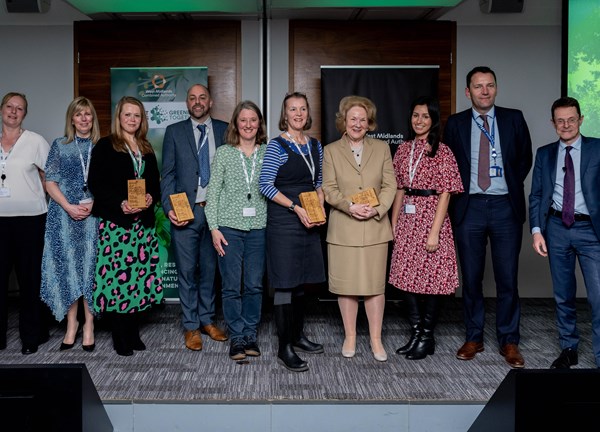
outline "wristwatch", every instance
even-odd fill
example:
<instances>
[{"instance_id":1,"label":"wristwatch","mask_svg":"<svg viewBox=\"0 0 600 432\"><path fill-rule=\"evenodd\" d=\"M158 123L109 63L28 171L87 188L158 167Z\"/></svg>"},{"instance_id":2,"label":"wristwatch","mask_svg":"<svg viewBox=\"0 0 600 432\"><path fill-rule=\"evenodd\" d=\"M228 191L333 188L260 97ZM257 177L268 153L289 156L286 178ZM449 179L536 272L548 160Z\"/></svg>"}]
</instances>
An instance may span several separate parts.
<instances>
[{"instance_id":1,"label":"wristwatch","mask_svg":"<svg viewBox=\"0 0 600 432\"><path fill-rule=\"evenodd\" d=\"M296 204L292 202L292 203L288 208L289 211L294 212L294 210L296 206Z\"/></svg>"}]
</instances>

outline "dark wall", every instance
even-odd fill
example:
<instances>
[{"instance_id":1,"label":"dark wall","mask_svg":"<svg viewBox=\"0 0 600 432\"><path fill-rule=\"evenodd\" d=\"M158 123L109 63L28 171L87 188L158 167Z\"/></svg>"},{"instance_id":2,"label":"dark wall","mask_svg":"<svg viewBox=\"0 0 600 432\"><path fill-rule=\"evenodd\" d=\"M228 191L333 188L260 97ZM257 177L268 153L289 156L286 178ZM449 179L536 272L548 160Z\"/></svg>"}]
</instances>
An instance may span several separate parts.
<instances>
[{"instance_id":1,"label":"dark wall","mask_svg":"<svg viewBox=\"0 0 600 432\"><path fill-rule=\"evenodd\" d=\"M320 92L320 66L325 65L439 65L439 87L440 105L443 125L451 112L455 98L454 89L455 65L451 60L455 58L456 38L456 22L446 21L290 21L289 27L290 37L290 89L306 93L310 103L313 121L312 134L320 138L321 121Z\"/></svg>"},{"instance_id":2,"label":"dark wall","mask_svg":"<svg viewBox=\"0 0 600 432\"><path fill-rule=\"evenodd\" d=\"M241 93L241 25L239 21L84 21L74 23L75 94L88 97L92 100L98 113L102 134L107 134L110 130L110 67L165 67L208 66L208 82L214 102L213 117L228 121Z\"/></svg>"}]
</instances>

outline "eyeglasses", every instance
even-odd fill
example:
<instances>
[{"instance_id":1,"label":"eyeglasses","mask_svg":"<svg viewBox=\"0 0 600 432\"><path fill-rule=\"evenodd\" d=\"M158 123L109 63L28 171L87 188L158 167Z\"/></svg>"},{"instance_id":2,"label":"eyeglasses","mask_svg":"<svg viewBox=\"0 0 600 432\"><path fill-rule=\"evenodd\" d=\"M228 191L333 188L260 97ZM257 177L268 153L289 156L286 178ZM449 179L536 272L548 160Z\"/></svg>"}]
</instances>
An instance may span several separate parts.
<instances>
[{"instance_id":1,"label":"eyeglasses","mask_svg":"<svg viewBox=\"0 0 600 432\"><path fill-rule=\"evenodd\" d=\"M564 119L555 119L553 120L554 124L561 127L566 125L570 126L574 125L579 122L579 117L570 117L572 118Z\"/></svg>"}]
</instances>

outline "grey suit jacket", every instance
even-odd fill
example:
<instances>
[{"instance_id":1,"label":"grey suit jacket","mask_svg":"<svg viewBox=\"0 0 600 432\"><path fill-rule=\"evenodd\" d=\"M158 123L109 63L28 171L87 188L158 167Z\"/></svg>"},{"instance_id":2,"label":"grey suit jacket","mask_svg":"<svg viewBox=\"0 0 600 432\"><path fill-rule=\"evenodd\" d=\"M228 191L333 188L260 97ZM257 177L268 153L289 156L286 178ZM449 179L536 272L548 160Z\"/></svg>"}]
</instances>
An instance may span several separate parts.
<instances>
[{"instance_id":1,"label":"grey suit jacket","mask_svg":"<svg viewBox=\"0 0 600 432\"><path fill-rule=\"evenodd\" d=\"M197 145L194 136L191 119L187 119L167 127L163 142L162 167L161 189L163 210L166 214L172 209L169 198L171 194L185 192L192 208L194 208L198 185L199 170ZM208 131L213 134L214 141L217 147L225 143L225 134L228 124L220 120L212 119L212 130Z\"/></svg>"}]
</instances>

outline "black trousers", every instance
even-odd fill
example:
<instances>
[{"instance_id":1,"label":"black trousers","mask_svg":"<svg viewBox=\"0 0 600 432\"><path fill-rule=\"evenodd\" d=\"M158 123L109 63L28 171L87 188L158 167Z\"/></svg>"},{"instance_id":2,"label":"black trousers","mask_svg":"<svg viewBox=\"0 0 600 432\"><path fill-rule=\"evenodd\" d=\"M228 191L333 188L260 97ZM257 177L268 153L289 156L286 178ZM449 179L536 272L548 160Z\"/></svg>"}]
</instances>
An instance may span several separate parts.
<instances>
[{"instance_id":1,"label":"black trousers","mask_svg":"<svg viewBox=\"0 0 600 432\"><path fill-rule=\"evenodd\" d=\"M43 252L46 214L34 216L0 217L0 344L6 340L8 314L7 310L9 277L14 267L19 287L19 325L20 337L23 345L38 347L42 323L42 303L40 297L41 273L41 264Z\"/></svg>"}]
</instances>

